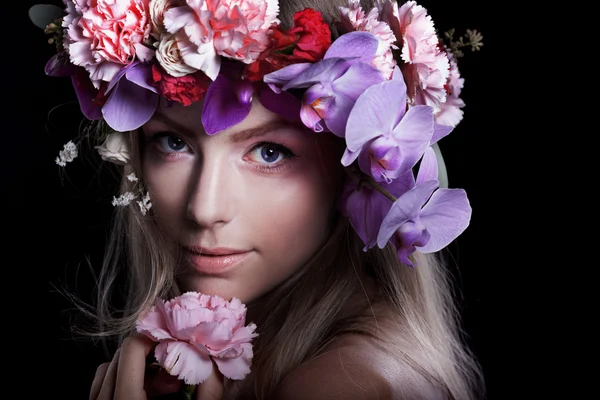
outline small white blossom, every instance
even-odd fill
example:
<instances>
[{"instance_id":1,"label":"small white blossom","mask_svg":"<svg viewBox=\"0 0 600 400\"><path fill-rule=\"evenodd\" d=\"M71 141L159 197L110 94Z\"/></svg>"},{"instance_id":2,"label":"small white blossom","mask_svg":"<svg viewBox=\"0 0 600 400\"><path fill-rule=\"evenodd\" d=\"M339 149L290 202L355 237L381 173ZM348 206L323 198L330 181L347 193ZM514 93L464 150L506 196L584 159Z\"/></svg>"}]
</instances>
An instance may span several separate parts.
<instances>
[{"instance_id":1,"label":"small white blossom","mask_svg":"<svg viewBox=\"0 0 600 400\"><path fill-rule=\"evenodd\" d=\"M58 165L63 167L67 165L65 164L74 160L78 156L78 151L76 145L72 141L68 141L63 147L63 151L59 151L59 157L57 157L55 161Z\"/></svg>"},{"instance_id":2,"label":"small white blossom","mask_svg":"<svg viewBox=\"0 0 600 400\"><path fill-rule=\"evenodd\" d=\"M130 182L134 182L138 181L138 179L135 174L136 173L132 173L128 175L127 174L127 178Z\"/></svg>"},{"instance_id":3,"label":"small white blossom","mask_svg":"<svg viewBox=\"0 0 600 400\"><path fill-rule=\"evenodd\" d=\"M115 206L126 206L130 204L137 196L133 193L131 192L127 192L118 197L118 198L113 196L112 205Z\"/></svg>"},{"instance_id":4,"label":"small white blossom","mask_svg":"<svg viewBox=\"0 0 600 400\"><path fill-rule=\"evenodd\" d=\"M147 211L152 207L152 203L150 201L150 197L148 192L143 196L142 200L137 202L140 208L142 215L146 215Z\"/></svg>"}]
</instances>

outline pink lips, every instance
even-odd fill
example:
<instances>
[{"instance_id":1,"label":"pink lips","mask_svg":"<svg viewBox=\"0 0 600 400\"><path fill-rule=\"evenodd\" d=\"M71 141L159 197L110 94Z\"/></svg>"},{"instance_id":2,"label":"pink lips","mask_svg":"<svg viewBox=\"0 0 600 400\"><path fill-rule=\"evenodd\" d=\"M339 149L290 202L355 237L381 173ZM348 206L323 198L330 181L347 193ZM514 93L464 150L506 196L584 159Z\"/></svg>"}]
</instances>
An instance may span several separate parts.
<instances>
[{"instance_id":1,"label":"pink lips","mask_svg":"<svg viewBox=\"0 0 600 400\"><path fill-rule=\"evenodd\" d=\"M198 272L208 274L216 274L225 272L241 262L249 256L251 251L226 248L204 248L193 246L195 247L184 247L188 259Z\"/></svg>"}]
</instances>

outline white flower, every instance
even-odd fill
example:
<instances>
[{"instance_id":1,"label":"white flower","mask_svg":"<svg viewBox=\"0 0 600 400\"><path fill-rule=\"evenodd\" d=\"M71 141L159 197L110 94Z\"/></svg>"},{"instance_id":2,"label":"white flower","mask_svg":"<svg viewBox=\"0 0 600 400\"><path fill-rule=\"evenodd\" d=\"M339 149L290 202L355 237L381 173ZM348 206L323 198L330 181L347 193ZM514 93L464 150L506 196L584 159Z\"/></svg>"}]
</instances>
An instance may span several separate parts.
<instances>
[{"instance_id":1,"label":"white flower","mask_svg":"<svg viewBox=\"0 0 600 400\"><path fill-rule=\"evenodd\" d=\"M122 165L128 163L129 159L129 152L127 138L124 136L129 133L119 132L113 132L115 133L108 134L103 144L95 147L103 160Z\"/></svg>"},{"instance_id":2,"label":"white flower","mask_svg":"<svg viewBox=\"0 0 600 400\"><path fill-rule=\"evenodd\" d=\"M127 179L131 182L135 182L139 180L138 179L135 174L136 173L129 173L131 174L127 175Z\"/></svg>"},{"instance_id":3,"label":"white flower","mask_svg":"<svg viewBox=\"0 0 600 400\"><path fill-rule=\"evenodd\" d=\"M117 198L113 196L112 205L115 206L126 206L130 204L130 203L138 196L131 192L126 192Z\"/></svg>"},{"instance_id":4,"label":"white flower","mask_svg":"<svg viewBox=\"0 0 600 400\"><path fill-rule=\"evenodd\" d=\"M63 151L59 151L59 157L57 157L55 161L58 165L63 167L67 165L65 164L74 160L78 156L78 151L76 145L72 141L68 141L63 147Z\"/></svg>"},{"instance_id":5,"label":"white flower","mask_svg":"<svg viewBox=\"0 0 600 400\"><path fill-rule=\"evenodd\" d=\"M179 49L176 37L172 34L164 34L160 40L155 55L160 64L168 74L174 77L180 77L197 71L197 69L186 64L183 59Z\"/></svg>"},{"instance_id":6,"label":"white flower","mask_svg":"<svg viewBox=\"0 0 600 400\"><path fill-rule=\"evenodd\" d=\"M148 192L143 196L142 200L137 202L140 208L142 215L146 215L147 211L152 207L152 203L150 201L150 197Z\"/></svg>"}]
</instances>

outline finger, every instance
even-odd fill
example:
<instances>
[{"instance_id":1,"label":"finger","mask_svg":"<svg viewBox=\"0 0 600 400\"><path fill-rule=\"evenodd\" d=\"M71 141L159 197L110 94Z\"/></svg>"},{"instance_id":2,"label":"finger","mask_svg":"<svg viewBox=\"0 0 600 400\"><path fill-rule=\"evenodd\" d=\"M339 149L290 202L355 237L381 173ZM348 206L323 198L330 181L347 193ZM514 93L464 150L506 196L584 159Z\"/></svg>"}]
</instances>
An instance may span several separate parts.
<instances>
[{"instance_id":1,"label":"finger","mask_svg":"<svg viewBox=\"0 0 600 400\"><path fill-rule=\"evenodd\" d=\"M144 379L146 367L146 358L154 346L154 342L142 335L135 335L125 339L120 349L119 366L115 385L114 400L125 399L129 400L140 399L146 399L146 395L144 389Z\"/></svg>"},{"instance_id":2,"label":"finger","mask_svg":"<svg viewBox=\"0 0 600 400\"><path fill-rule=\"evenodd\" d=\"M115 386L115 382L118 368L120 348L115 353L112 360L109 364L102 380L100 383L101 385L96 400L112 400Z\"/></svg>"},{"instance_id":3,"label":"finger","mask_svg":"<svg viewBox=\"0 0 600 400\"><path fill-rule=\"evenodd\" d=\"M89 400L96 400L99 394L101 387L110 364L110 362L105 362L107 363L100 364L97 369L90 389L90 393Z\"/></svg>"},{"instance_id":4,"label":"finger","mask_svg":"<svg viewBox=\"0 0 600 400\"><path fill-rule=\"evenodd\" d=\"M213 361L212 372L207 379L199 385L196 394L196 400L221 400L223 396L224 387L223 386L223 376L218 369L218 368Z\"/></svg>"}]
</instances>

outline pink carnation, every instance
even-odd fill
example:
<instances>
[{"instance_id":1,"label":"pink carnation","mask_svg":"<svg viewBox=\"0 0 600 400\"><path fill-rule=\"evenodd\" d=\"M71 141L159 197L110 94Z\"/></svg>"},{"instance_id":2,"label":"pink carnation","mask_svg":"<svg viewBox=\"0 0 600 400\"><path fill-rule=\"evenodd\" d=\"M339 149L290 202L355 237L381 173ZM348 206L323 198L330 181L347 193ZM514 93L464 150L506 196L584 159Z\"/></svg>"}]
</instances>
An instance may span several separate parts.
<instances>
[{"instance_id":1,"label":"pink carnation","mask_svg":"<svg viewBox=\"0 0 600 400\"><path fill-rule=\"evenodd\" d=\"M177 44L184 62L188 65L202 71L214 81L220 69L220 55L249 64L257 60L260 53L266 49L270 42L270 30L273 24L279 23L277 16L279 10L277 0L187 0L187 6L171 8L164 13L164 24L167 31L176 35Z\"/></svg>"},{"instance_id":2,"label":"pink carnation","mask_svg":"<svg viewBox=\"0 0 600 400\"><path fill-rule=\"evenodd\" d=\"M450 62L450 71L448 79L446 101L441 104L441 109L435 116L436 122L439 124L455 127L463 118L463 113L462 109L465 105L464 101L459 97L464 84L464 78L461 78L457 63L451 52L447 54Z\"/></svg>"},{"instance_id":3,"label":"pink carnation","mask_svg":"<svg viewBox=\"0 0 600 400\"><path fill-rule=\"evenodd\" d=\"M258 335L254 332L257 326L253 323L245 326L246 306L237 298L227 301L218 296L211 296L193 292L187 292L169 301L158 300L148 313L136 323L137 331L144 334L158 343L155 349L155 355L158 363L172 375L191 385L199 384L208 378L212 371L212 359L225 377L232 379L242 379L249 373L253 354L251 339Z\"/></svg>"},{"instance_id":4,"label":"pink carnation","mask_svg":"<svg viewBox=\"0 0 600 400\"><path fill-rule=\"evenodd\" d=\"M134 60L149 61L153 55L153 50L143 45L150 33L150 25L147 11L149 0L65 0L68 14L62 22L65 29L64 46L69 53L71 62L76 65L84 67L90 74L90 78L97 89L102 81L110 82L115 75L125 66L131 64Z\"/></svg>"},{"instance_id":5,"label":"pink carnation","mask_svg":"<svg viewBox=\"0 0 600 400\"><path fill-rule=\"evenodd\" d=\"M372 33L379 41L378 49L374 58L371 63L382 72L387 79L391 78L396 62L393 57L392 49L398 48L394 43L396 40L394 33L386 22L379 20L379 10L376 8L372 8L367 15L362 9L358 0L348 0L348 7L338 7L340 14L340 22L346 31L364 31Z\"/></svg>"},{"instance_id":6,"label":"pink carnation","mask_svg":"<svg viewBox=\"0 0 600 400\"><path fill-rule=\"evenodd\" d=\"M415 1L408 1L399 8L395 1L386 0L379 5L382 18L391 28L401 46L401 57L404 62L401 68L406 82L409 99L413 105L417 104L428 105L434 108L434 112L439 112L441 103L446 101L445 87L449 74L449 61L447 55L438 45L439 41L431 18L427 13L426 9L421 6L417 5Z\"/></svg>"}]
</instances>

